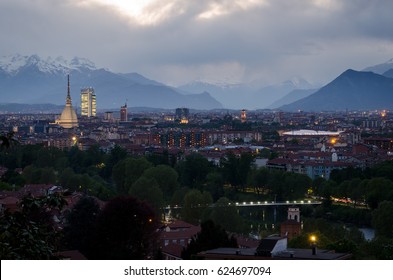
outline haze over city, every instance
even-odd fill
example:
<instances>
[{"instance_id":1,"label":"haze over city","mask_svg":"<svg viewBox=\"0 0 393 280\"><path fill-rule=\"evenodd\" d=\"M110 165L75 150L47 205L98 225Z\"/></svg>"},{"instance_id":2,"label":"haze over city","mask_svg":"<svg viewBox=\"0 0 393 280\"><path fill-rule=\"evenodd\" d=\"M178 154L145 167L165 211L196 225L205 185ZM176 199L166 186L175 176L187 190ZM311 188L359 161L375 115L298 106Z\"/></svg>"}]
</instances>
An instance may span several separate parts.
<instances>
[{"instance_id":1,"label":"haze over city","mask_svg":"<svg viewBox=\"0 0 393 280\"><path fill-rule=\"evenodd\" d=\"M369 66L384 62L392 58L393 35L389 28L393 25L391 14L393 1L364 1L312 0L308 1L258 0L226 1L183 1L179 0L157 1L153 0L141 1L73 0L62 1L44 0L35 1L17 0L1 0L0 5L0 31L2 35L0 53L4 55L21 54L46 56L85 57L95 62L98 67L106 67L115 72L138 72L152 79L171 85L180 85L194 80L227 83L257 82L263 84L271 84L298 77L303 78L313 84L325 84L347 69L361 70Z\"/></svg>"}]
</instances>

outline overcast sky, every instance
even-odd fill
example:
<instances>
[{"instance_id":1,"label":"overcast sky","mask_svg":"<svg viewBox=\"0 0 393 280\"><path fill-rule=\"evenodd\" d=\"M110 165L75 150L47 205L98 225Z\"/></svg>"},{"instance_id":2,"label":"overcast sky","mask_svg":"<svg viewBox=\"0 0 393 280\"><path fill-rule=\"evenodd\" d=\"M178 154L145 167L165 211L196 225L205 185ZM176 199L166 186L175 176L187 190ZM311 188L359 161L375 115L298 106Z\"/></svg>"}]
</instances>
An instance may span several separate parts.
<instances>
[{"instance_id":1,"label":"overcast sky","mask_svg":"<svg viewBox=\"0 0 393 280\"><path fill-rule=\"evenodd\" d=\"M348 68L359 70L369 66L385 62L393 57L393 1L389 0L196 0L0 0L0 55L11 55L17 53L24 55L37 54L45 58L49 56L80 57L88 58L98 66L108 68L116 72L137 72L150 78L172 85L178 85L194 80L221 82L247 82L255 80L274 83L300 76L313 83L326 83Z\"/></svg>"}]
</instances>

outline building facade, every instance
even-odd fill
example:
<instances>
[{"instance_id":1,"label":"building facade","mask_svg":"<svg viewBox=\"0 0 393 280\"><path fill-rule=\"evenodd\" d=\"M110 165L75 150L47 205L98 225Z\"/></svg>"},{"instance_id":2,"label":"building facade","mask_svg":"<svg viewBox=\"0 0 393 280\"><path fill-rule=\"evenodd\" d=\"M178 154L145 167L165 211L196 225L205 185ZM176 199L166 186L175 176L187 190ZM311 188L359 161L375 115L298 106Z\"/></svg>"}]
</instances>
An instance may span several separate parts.
<instances>
[{"instance_id":1,"label":"building facade","mask_svg":"<svg viewBox=\"0 0 393 280\"><path fill-rule=\"evenodd\" d=\"M120 111L120 121L123 122L127 122L128 120L128 115L127 104L123 105L125 106L121 106Z\"/></svg>"},{"instance_id":2,"label":"building facade","mask_svg":"<svg viewBox=\"0 0 393 280\"><path fill-rule=\"evenodd\" d=\"M87 117L95 117L96 115L96 95L94 89L95 88L90 87L89 88L85 88L81 90L81 115Z\"/></svg>"}]
</instances>

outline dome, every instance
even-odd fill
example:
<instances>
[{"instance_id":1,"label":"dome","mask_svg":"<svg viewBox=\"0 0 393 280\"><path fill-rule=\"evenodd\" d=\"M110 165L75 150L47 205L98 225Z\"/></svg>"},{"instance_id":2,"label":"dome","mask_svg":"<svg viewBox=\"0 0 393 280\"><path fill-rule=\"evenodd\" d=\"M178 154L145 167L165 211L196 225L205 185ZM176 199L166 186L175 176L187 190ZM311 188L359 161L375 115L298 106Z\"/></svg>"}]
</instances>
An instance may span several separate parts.
<instances>
[{"instance_id":1,"label":"dome","mask_svg":"<svg viewBox=\"0 0 393 280\"><path fill-rule=\"evenodd\" d=\"M62 112L60 118L55 122L64 128L70 128L77 127L78 125L78 121L76 113L72 106L72 105L67 103L65 107Z\"/></svg>"},{"instance_id":2,"label":"dome","mask_svg":"<svg viewBox=\"0 0 393 280\"><path fill-rule=\"evenodd\" d=\"M63 127L64 128L70 128L77 127L78 125L78 121L76 113L72 106L71 98L70 94L69 75L68 77L68 89L66 101L66 104L59 119L57 119L55 123Z\"/></svg>"}]
</instances>

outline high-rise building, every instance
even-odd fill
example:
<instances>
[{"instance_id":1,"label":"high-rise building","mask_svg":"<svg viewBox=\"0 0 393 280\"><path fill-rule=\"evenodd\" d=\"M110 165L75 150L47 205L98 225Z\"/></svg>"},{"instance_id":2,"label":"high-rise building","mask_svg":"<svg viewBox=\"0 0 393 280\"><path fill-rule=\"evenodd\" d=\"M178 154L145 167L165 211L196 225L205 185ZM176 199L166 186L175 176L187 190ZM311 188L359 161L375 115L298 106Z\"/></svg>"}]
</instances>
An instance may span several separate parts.
<instances>
[{"instance_id":1,"label":"high-rise building","mask_svg":"<svg viewBox=\"0 0 393 280\"><path fill-rule=\"evenodd\" d=\"M189 119L189 109L187 108L177 108L175 111L175 120L180 123L184 123L182 124L188 123Z\"/></svg>"},{"instance_id":2,"label":"high-rise building","mask_svg":"<svg viewBox=\"0 0 393 280\"><path fill-rule=\"evenodd\" d=\"M55 122L57 124L63 127L64 128L73 128L78 126L78 121L76 113L72 106L72 102L70 92L70 83L69 74L68 76L68 87L67 91L66 104L60 116Z\"/></svg>"},{"instance_id":3,"label":"high-rise building","mask_svg":"<svg viewBox=\"0 0 393 280\"><path fill-rule=\"evenodd\" d=\"M126 102L124 106L121 106L120 113L120 121L123 122L127 122L128 120L128 113L127 108L127 104Z\"/></svg>"},{"instance_id":4,"label":"high-rise building","mask_svg":"<svg viewBox=\"0 0 393 280\"><path fill-rule=\"evenodd\" d=\"M82 116L91 117L95 117L96 115L96 95L93 88L89 87L90 88L85 88L81 90L81 114Z\"/></svg>"}]
</instances>

